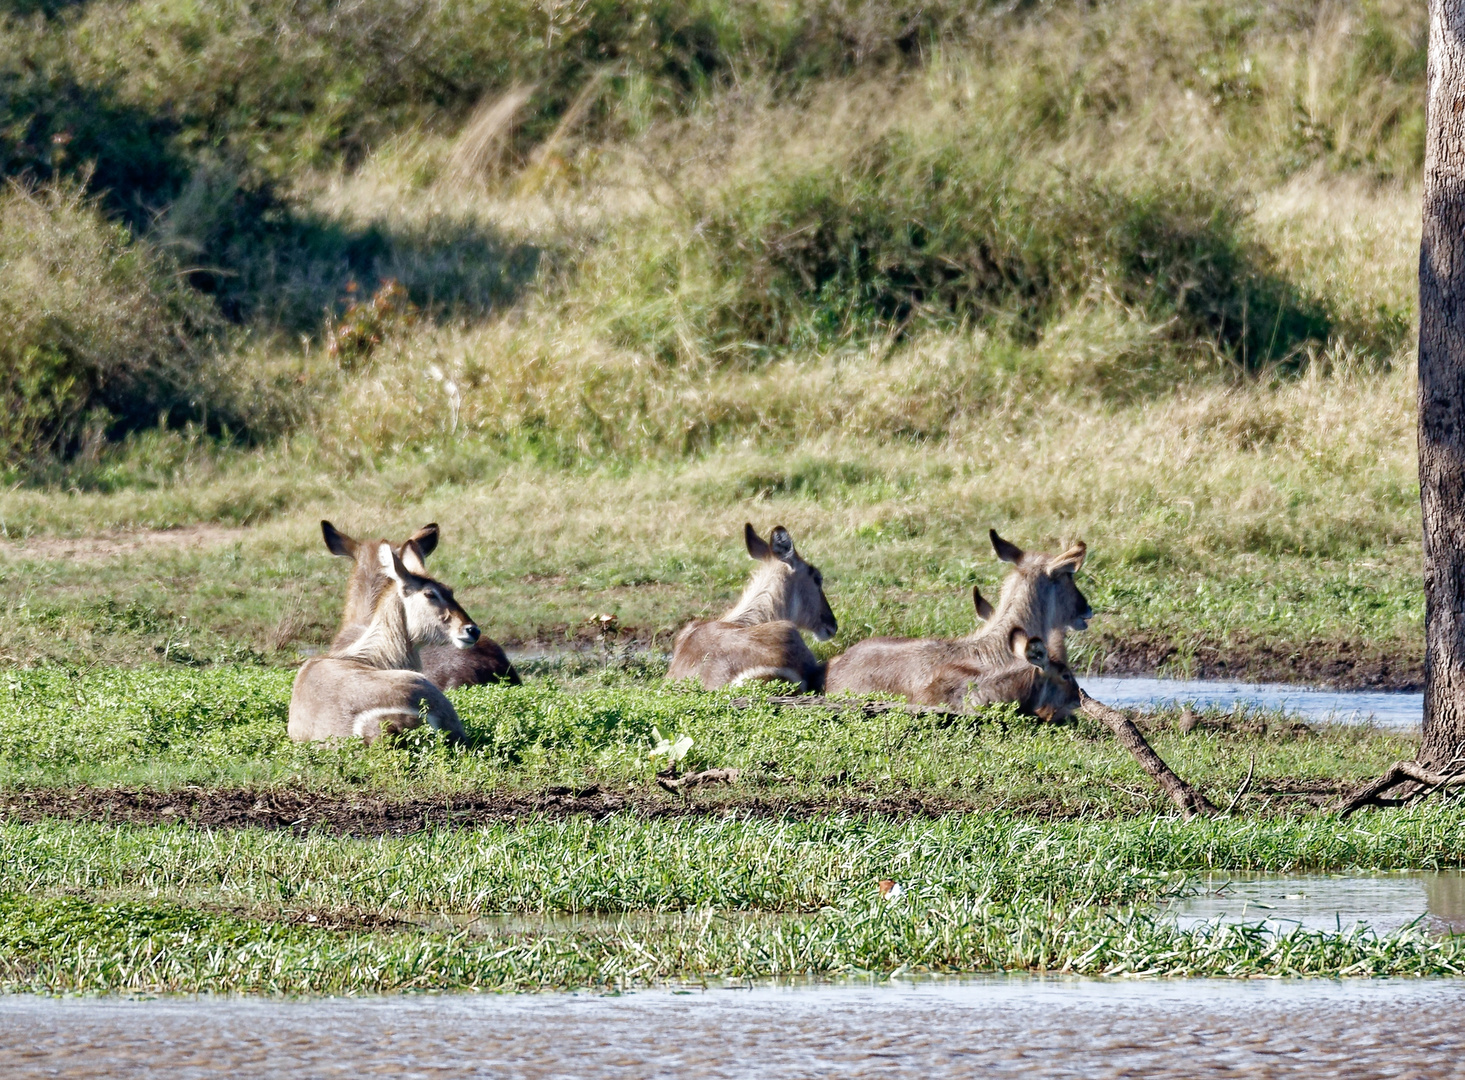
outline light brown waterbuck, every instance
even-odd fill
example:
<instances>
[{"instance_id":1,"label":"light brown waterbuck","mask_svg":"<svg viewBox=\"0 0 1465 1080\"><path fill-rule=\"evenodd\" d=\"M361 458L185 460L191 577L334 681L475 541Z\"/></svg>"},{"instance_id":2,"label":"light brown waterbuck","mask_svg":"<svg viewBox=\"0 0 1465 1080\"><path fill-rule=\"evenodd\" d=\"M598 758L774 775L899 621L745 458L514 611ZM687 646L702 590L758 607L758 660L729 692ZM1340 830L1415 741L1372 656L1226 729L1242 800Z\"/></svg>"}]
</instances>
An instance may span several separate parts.
<instances>
[{"instance_id":1,"label":"light brown waterbuck","mask_svg":"<svg viewBox=\"0 0 1465 1080\"><path fill-rule=\"evenodd\" d=\"M330 553L353 560L341 625L332 646L333 650L349 645L363 630L379 593L392 583L378 564L369 545L364 546L325 520L320 524L326 546ZM519 686L522 681L500 645L482 635L470 649L461 649L440 645L431 645L421 648L421 671L443 690L460 686L499 683ZM441 536L437 523L431 523L419 529L394 549L409 571L426 577L425 558L435 550Z\"/></svg>"},{"instance_id":2,"label":"light brown waterbuck","mask_svg":"<svg viewBox=\"0 0 1465 1080\"><path fill-rule=\"evenodd\" d=\"M288 732L298 742L359 736L369 743L381 734L404 731L423 723L446 732L457 742L464 738L458 714L441 690L419 670L419 648L426 644L448 644L467 650L479 639L479 630L444 584L409 570L389 541L362 542L363 557L374 557L390 585L378 591L362 631L344 645L334 645L327 655L307 660L298 673L292 688Z\"/></svg>"},{"instance_id":3,"label":"light brown waterbuck","mask_svg":"<svg viewBox=\"0 0 1465 1080\"><path fill-rule=\"evenodd\" d=\"M826 693L900 694L912 703L962 709L1000 701L1017 702L1026 712L1056 720L1072 714L1080 705L1078 686L1066 664L1065 631L1085 628L1093 610L1073 580L1087 553L1082 542L1055 557L1023 551L991 530L989 536L999 558L1012 565L995 610L974 589L973 600L986 624L960 639L873 638L859 643L830 662L826 679Z\"/></svg>"},{"instance_id":4,"label":"light brown waterbuck","mask_svg":"<svg viewBox=\"0 0 1465 1080\"><path fill-rule=\"evenodd\" d=\"M748 554L759 564L738 602L717 621L692 621L676 635L668 677L675 680L696 678L708 689L755 680L784 680L803 690L819 692L824 685L824 664L819 661L802 638L800 630L811 631L820 642L832 638L837 631L837 621L824 594L820 570L800 558L789 531L777 525L765 542L748 522L743 533Z\"/></svg>"}]
</instances>

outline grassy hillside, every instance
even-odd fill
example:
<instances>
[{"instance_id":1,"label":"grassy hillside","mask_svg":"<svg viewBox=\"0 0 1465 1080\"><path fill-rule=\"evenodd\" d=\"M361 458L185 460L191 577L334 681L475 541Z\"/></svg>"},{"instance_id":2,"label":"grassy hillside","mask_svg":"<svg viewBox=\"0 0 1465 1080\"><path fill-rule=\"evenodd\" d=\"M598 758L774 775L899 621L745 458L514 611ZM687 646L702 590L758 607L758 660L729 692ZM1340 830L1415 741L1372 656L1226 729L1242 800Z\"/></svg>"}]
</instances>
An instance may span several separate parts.
<instances>
[{"instance_id":1,"label":"grassy hillside","mask_svg":"<svg viewBox=\"0 0 1465 1080\"><path fill-rule=\"evenodd\" d=\"M0 531L0 650L11 657L286 661L328 637L340 575L313 531L322 515L363 533L442 521L447 542L436 564L492 634L514 640L585 636L601 612L644 641L726 601L744 574L738 527L783 521L826 573L844 644L873 632L956 632L970 626L969 586L998 580L984 537L990 525L1033 547L1082 536L1094 552L1083 582L1102 614L1077 654L1087 664L1409 684L1422 658L1411 361L1424 67L1424 12L1402 3L1250 6L1126 1L1079 7L789 3L589 4L92 1L14 5L0 23L0 166L15 182L0 198Z\"/></svg>"}]
</instances>

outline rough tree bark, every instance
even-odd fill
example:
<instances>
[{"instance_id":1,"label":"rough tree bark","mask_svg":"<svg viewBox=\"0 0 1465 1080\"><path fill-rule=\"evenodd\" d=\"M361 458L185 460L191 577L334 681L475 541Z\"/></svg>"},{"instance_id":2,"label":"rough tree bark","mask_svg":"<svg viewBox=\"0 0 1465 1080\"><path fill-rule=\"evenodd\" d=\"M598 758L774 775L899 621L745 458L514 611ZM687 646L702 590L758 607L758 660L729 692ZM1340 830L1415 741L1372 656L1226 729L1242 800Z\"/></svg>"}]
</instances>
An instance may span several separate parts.
<instances>
[{"instance_id":1,"label":"rough tree bark","mask_svg":"<svg viewBox=\"0 0 1465 1080\"><path fill-rule=\"evenodd\" d=\"M1418 450L1423 523L1424 580L1426 604L1426 647L1423 737L1418 764L1437 769L1449 768L1465 739L1465 0L1430 0L1422 241L1419 274L1420 301Z\"/></svg>"},{"instance_id":2,"label":"rough tree bark","mask_svg":"<svg viewBox=\"0 0 1465 1080\"><path fill-rule=\"evenodd\" d=\"M1429 0L1429 26L1422 239L1419 268L1418 447L1422 515L1426 622L1425 684L1422 741L1417 761L1397 763L1378 780L1359 790L1341 805L1345 814L1370 803L1393 804L1457 784L1465 768L1465 619L1465 0Z\"/></svg>"}]
</instances>

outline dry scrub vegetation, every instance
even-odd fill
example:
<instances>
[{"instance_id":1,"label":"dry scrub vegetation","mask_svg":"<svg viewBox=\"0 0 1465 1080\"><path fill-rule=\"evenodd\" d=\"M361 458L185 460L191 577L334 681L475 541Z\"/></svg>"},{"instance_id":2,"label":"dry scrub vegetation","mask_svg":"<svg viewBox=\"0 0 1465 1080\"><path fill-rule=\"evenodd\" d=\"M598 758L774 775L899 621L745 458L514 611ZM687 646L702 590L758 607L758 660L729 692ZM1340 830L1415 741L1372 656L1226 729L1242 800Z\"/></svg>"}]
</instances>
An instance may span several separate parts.
<instances>
[{"instance_id":1,"label":"dry scrub vegetation","mask_svg":"<svg viewBox=\"0 0 1465 1080\"><path fill-rule=\"evenodd\" d=\"M363 529L442 520L449 537L441 559L485 625L510 638L565 633L605 608L650 634L726 597L743 571L733 538L743 519L780 518L828 570L845 634L967 626L961 590L996 579L980 537L993 524L1033 543L1082 535L1092 544L1092 591L1107 614L1090 637L1090 659L1125 641L1184 667L1205 651L1365 644L1406 668L1420 650L1411 340L1422 128L1423 12L1395 2L1257 6L1133 1L991 10L900 3L636 5L209 3L111 1L5 16L0 164L16 181L0 199L0 311L18 313L0 343L11 370L0 448L12 485L0 495L0 521L9 537L216 522L264 526L228 549L174 556L171 594L148 590L149 560L120 560L112 585L170 627L186 616L222 638L285 645L276 629L305 590L304 637L326 632L330 568L312 562L314 519L325 513ZM44 656L58 627L106 636L81 599L96 574L18 547L2 582L16 657Z\"/></svg>"}]
</instances>

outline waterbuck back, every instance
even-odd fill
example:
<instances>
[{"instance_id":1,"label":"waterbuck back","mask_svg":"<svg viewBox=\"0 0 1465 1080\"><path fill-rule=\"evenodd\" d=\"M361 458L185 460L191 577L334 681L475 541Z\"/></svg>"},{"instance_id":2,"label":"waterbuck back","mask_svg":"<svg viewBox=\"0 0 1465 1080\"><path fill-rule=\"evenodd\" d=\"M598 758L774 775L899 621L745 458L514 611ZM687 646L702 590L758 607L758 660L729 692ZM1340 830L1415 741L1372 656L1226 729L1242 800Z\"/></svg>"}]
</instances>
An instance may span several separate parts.
<instances>
[{"instance_id":1,"label":"waterbuck back","mask_svg":"<svg viewBox=\"0 0 1465 1080\"><path fill-rule=\"evenodd\" d=\"M359 737L369 743L381 734L407 730L425 722L460 742L464 736L461 720L443 692L418 670L420 646L431 644L470 649L480 636L478 629L444 584L409 570L390 543L382 540L360 543L358 557L374 558L390 584L377 592L365 625L354 638L303 664L292 686L288 729L291 739L306 741Z\"/></svg>"},{"instance_id":2,"label":"waterbuck back","mask_svg":"<svg viewBox=\"0 0 1465 1080\"><path fill-rule=\"evenodd\" d=\"M781 680L794 684L800 691L821 691L824 683L824 667L803 640L800 630L810 631L819 641L827 640L837 633L837 622L822 589L822 573L799 556L789 531L777 525L766 542L748 522L744 529L745 548L758 565L738 602L718 620L689 622L676 636L668 677L674 680L697 679L706 689L756 680Z\"/></svg>"},{"instance_id":3,"label":"waterbuck back","mask_svg":"<svg viewBox=\"0 0 1465 1080\"><path fill-rule=\"evenodd\" d=\"M1093 612L1072 578L1086 556L1086 547L1080 542L1058 556L1024 552L992 531L988 534L999 558L1013 565L994 610L974 589L974 603L987 624L961 639L872 638L859 643L829 663L825 692L900 695L912 703L959 708L1010 700L1033 714L1062 719L1078 708L1077 684L1067 666L1063 638L1068 629L1084 629ZM1031 661L1041 645L1042 664Z\"/></svg>"},{"instance_id":4,"label":"waterbuck back","mask_svg":"<svg viewBox=\"0 0 1465 1080\"><path fill-rule=\"evenodd\" d=\"M520 686L521 678L499 644L485 636L479 638L471 649L462 650L440 645L425 646L421 651L422 672L442 689L451 689L459 686L501 683ZM326 546L335 555L353 560L341 623L332 648L347 645L361 633L376 598L391 583L367 549L367 556L362 559L363 544L336 529L329 521L321 521L321 527ZM434 522L419 529L394 549L407 568L415 573L426 575L425 558L435 550L440 538L439 526Z\"/></svg>"}]
</instances>

